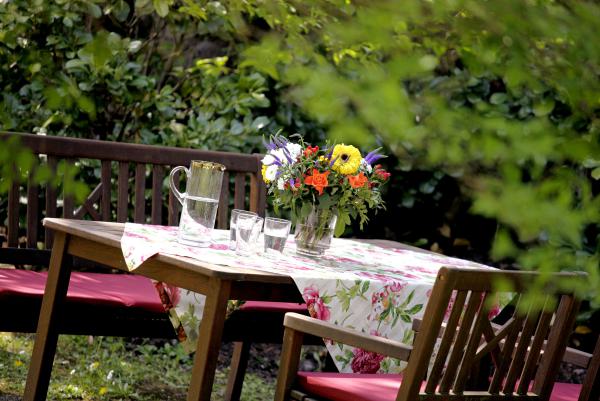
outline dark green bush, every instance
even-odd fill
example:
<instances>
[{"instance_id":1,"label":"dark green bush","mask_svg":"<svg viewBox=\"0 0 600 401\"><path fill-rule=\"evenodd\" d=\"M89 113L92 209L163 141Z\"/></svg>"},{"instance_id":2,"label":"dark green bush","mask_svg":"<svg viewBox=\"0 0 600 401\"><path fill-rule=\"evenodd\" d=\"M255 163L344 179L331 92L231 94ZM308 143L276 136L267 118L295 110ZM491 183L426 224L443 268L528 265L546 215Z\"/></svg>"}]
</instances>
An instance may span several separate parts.
<instances>
[{"instance_id":1,"label":"dark green bush","mask_svg":"<svg viewBox=\"0 0 600 401\"><path fill-rule=\"evenodd\" d=\"M52 2L15 0L0 4L0 80L3 95L0 101L0 129L26 132L43 131L49 134L153 144L236 151L260 151L260 135L282 128L295 131L321 131L295 108L282 101L275 81L249 67L241 68L236 57L239 46L232 23L223 16L224 8L216 1L201 7L190 3L180 11L169 1L62 1Z\"/></svg>"}]
</instances>

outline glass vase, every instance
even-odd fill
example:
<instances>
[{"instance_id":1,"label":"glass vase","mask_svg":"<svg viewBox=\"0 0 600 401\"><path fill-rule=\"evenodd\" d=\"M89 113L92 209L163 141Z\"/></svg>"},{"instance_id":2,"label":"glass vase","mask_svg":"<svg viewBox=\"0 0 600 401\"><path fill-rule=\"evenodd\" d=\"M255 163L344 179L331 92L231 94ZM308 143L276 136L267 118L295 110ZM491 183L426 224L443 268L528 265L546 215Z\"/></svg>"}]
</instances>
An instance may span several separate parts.
<instances>
[{"instance_id":1,"label":"glass vase","mask_svg":"<svg viewBox=\"0 0 600 401\"><path fill-rule=\"evenodd\" d=\"M295 231L296 252L301 255L314 257L323 255L330 246L333 237L337 219L337 211L333 209L323 209L313 206L311 213L304 219L297 221Z\"/></svg>"}]
</instances>

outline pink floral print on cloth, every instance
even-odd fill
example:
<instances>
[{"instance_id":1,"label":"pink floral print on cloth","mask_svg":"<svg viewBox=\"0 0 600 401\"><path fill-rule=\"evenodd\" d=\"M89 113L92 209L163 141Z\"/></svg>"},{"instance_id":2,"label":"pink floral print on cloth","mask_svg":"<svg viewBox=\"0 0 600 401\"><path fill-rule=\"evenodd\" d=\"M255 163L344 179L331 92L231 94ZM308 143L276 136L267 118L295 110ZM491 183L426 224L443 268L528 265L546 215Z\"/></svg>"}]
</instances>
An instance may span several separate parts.
<instances>
[{"instance_id":1,"label":"pink floral print on cloth","mask_svg":"<svg viewBox=\"0 0 600 401\"><path fill-rule=\"evenodd\" d=\"M266 271L288 275L292 277L306 303L311 316L345 327L411 344L414 336L411 325L413 318L421 319L439 268L443 266L487 268L483 265L415 249L396 248L390 249L371 244L345 239L334 239L328 254L318 259L303 258L295 254L295 247L292 236L288 241L284 255L278 260L267 259L259 255L241 258L228 249L229 231L214 230L211 246L205 248L191 247L179 244L176 239L177 228L132 224L127 222L121 244L127 266L132 270L157 253L183 256L227 266ZM176 289L164 284L156 287L181 338L190 349L194 347L204 306L204 296L182 289ZM327 347L341 372L382 373L399 373L406 364L393 359L340 344L328 342ZM508 300L499 300L499 304L504 305Z\"/></svg>"}]
</instances>

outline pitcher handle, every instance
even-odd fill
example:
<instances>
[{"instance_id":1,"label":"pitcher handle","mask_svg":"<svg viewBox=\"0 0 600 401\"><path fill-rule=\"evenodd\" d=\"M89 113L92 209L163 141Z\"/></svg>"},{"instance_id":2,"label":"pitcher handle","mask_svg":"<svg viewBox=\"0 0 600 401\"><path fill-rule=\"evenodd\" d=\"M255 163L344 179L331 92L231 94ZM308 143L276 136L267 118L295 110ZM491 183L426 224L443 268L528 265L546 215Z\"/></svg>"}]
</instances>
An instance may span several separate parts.
<instances>
[{"instance_id":1,"label":"pitcher handle","mask_svg":"<svg viewBox=\"0 0 600 401\"><path fill-rule=\"evenodd\" d=\"M170 187L172 191L180 203L183 205L183 199L186 193L182 193L178 190L178 186L175 184L174 179L175 174L182 169L185 170L186 175L189 179L190 174L190 170L187 168L183 166L177 166L171 170L169 180L170 178Z\"/></svg>"}]
</instances>

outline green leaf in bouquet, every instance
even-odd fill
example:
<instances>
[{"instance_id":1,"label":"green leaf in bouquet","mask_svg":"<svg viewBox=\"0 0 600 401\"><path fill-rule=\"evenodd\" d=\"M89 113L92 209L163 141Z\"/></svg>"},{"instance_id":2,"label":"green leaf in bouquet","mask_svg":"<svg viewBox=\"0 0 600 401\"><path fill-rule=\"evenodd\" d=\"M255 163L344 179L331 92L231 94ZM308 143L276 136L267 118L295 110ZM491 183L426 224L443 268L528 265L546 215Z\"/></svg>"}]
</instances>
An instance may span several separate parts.
<instances>
[{"instance_id":1,"label":"green leaf in bouquet","mask_svg":"<svg viewBox=\"0 0 600 401\"><path fill-rule=\"evenodd\" d=\"M340 215L337 220L334 232L335 237L339 237L344 233L346 224L345 223L343 218L341 218L342 216L340 212Z\"/></svg>"},{"instance_id":2,"label":"green leaf in bouquet","mask_svg":"<svg viewBox=\"0 0 600 401\"><path fill-rule=\"evenodd\" d=\"M312 210L312 205L309 203L303 203L302 206L300 213L300 218L305 219L303 218L307 218L310 214Z\"/></svg>"}]
</instances>

